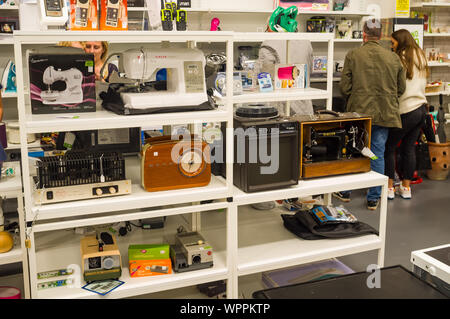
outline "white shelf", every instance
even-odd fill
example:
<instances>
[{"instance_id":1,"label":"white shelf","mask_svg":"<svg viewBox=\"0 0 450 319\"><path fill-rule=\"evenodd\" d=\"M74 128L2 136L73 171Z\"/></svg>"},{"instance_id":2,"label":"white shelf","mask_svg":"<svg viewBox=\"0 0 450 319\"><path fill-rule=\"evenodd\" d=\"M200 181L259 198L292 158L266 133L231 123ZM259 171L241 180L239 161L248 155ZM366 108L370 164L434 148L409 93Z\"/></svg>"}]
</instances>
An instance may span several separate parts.
<instances>
[{"instance_id":1,"label":"white shelf","mask_svg":"<svg viewBox=\"0 0 450 319\"><path fill-rule=\"evenodd\" d=\"M450 95L450 91L441 91L441 92L425 93L425 96L437 96L441 95L448 96Z\"/></svg>"},{"instance_id":2,"label":"white shelf","mask_svg":"<svg viewBox=\"0 0 450 319\"><path fill-rule=\"evenodd\" d=\"M186 227L186 223L181 216L168 217L163 229L143 230L133 227L131 232L123 237L116 237L122 259L122 275L120 279L124 284L104 297L80 288L59 287L41 290L37 291L36 298L55 299L98 298L106 299L113 298L123 298L160 291L174 289L213 281L226 279L228 274L224 244L225 240L221 232L221 237L215 236L214 230L201 232L206 241L213 247L213 261L214 265L212 268L181 273L174 273L165 275L131 278L129 274L128 263L128 245L133 244L143 244L170 243L170 236L174 235L179 224ZM80 240L83 236L74 234L72 230L58 231L36 234L36 258L38 262L38 272L65 268L70 264L80 265L81 258L80 251ZM53 278L37 280L37 282L44 282L68 277ZM56 243L50 247L46 245L48 241ZM81 286L85 285L85 281L81 279Z\"/></svg>"},{"instance_id":3,"label":"white shelf","mask_svg":"<svg viewBox=\"0 0 450 319\"><path fill-rule=\"evenodd\" d=\"M450 67L450 63L448 62L428 62L428 66L431 67Z\"/></svg>"},{"instance_id":4,"label":"white shelf","mask_svg":"<svg viewBox=\"0 0 450 319\"><path fill-rule=\"evenodd\" d=\"M283 221L280 214L293 214L283 209L275 209L271 211L257 211L248 206L239 207L239 238L238 261L237 267L239 276L247 275L290 266L313 262L325 259L372 250L379 249L382 247L382 240L375 234L342 239L303 240L292 233L283 226ZM253 222L257 219L258 223Z\"/></svg>"},{"instance_id":5,"label":"white shelf","mask_svg":"<svg viewBox=\"0 0 450 319\"><path fill-rule=\"evenodd\" d=\"M450 35L450 33L424 33L424 37L449 37Z\"/></svg>"},{"instance_id":6,"label":"white shelf","mask_svg":"<svg viewBox=\"0 0 450 319\"><path fill-rule=\"evenodd\" d=\"M339 191L373 187L374 186L378 186L386 182L388 178L384 175L371 171L366 173L341 175L332 177L319 178L308 180L300 180L298 185L287 188L276 190L251 193L246 193L236 187L234 189L233 202L239 205L244 205L275 200L321 194L328 194Z\"/></svg>"},{"instance_id":7,"label":"white shelf","mask_svg":"<svg viewBox=\"0 0 450 319\"><path fill-rule=\"evenodd\" d=\"M143 12L148 10L148 8L146 7L127 7L127 11L130 12Z\"/></svg>"},{"instance_id":8,"label":"white shelf","mask_svg":"<svg viewBox=\"0 0 450 319\"><path fill-rule=\"evenodd\" d=\"M19 42L32 44L47 43L56 43L62 41L95 41L97 40L108 41L112 43L145 43L166 41L177 42L195 41L202 42L222 42L226 41L232 36L233 32L221 31L222 32L200 31L88 31L64 31L56 30L43 32L37 31L14 31L14 39Z\"/></svg>"},{"instance_id":9,"label":"white shelf","mask_svg":"<svg viewBox=\"0 0 450 319\"><path fill-rule=\"evenodd\" d=\"M16 5L14 6L1 5L0 8L0 10L18 10L19 8L20 7Z\"/></svg>"},{"instance_id":10,"label":"white shelf","mask_svg":"<svg viewBox=\"0 0 450 319\"><path fill-rule=\"evenodd\" d=\"M327 78L319 78L311 77L310 80L311 83L325 83L327 82ZM342 79L339 77L333 77L333 82L338 82Z\"/></svg>"},{"instance_id":11,"label":"white shelf","mask_svg":"<svg viewBox=\"0 0 450 319\"><path fill-rule=\"evenodd\" d=\"M86 130L95 129L126 128L129 127L143 127L155 125L173 125L189 123L220 122L228 120L228 112L220 108L216 110L204 111L178 112L159 114L123 115L119 115L106 110L97 110L96 112L53 114L29 114L25 123L28 133L44 133L49 131L49 128L54 131Z\"/></svg>"},{"instance_id":12,"label":"white shelf","mask_svg":"<svg viewBox=\"0 0 450 319\"><path fill-rule=\"evenodd\" d=\"M17 245L10 251L5 253L1 253L0 256L0 265L22 262L22 250L20 246L21 245Z\"/></svg>"},{"instance_id":13,"label":"white shelf","mask_svg":"<svg viewBox=\"0 0 450 319\"><path fill-rule=\"evenodd\" d=\"M129 210L150 207L196 202L206 200L221 199L230 197L231 193L228 189L226 182L223 178L212 175L211 180L208 186L155 192L146 192L141 185L140 168L140 160L135 156L126 158L126 177L132 181L132 190L131 194L94 199L90 199L35 206L31 206L31 217L27 213L26 220L31 222L38 213L37 220L46 220L58 218L78 217L96 214Z\"/></svg>"},{"instance_id":14,"label":"white shelf","mask_svg":"<svg viewBox=\"0 0 450 319\"><path fill-rule=\"evenodd\" d=\"M17 192L22 192L22 186L21 171L20 167L19 162L5 162L7 163L3 163L3 167L13 167L15 170L15 176L3 177L0 180L0 195L10 197L16 197Z\"/></svg>"},{"instance_id":15,"label":"white shelf","mask_svg":"<svg viewBox=\"0 0 450 319\"><path fill-rule=\"evenodd\" d=\"M363 39L334 39L334 42L341 43L362 43L363 41Z\"/></svg>"},{"instance_id":16,"label":"white shelf","mask_svg":"<svg viewBox=\"0 0 450 319\"><path fill-rule=\"evenodd\" d=\"M251 9L244 9L210 8L185 8L188 12L209 13L236 13L253 14L251 13L259 14L257 13L265 14L269 14L273 13L274 9L257 9L259 8ZM317 10L299 10L298 15L332 15L355 16L367 16L371 14L361 11L346 10L344 11L333 11L325 10L327 11Z\"/></svg>"},{"instance_id":17,"label":"white shelf","mask_svg":"<svg viewBox=\"0 0 450 319\"><path fill-rule=\"evenodd\" d=\"M450 7L450 3L446 2L441 2L437 1L435 2L423 2L416 4L411 4L411 8L422 8L420 7L427 8L437 8Z\"/></svg>"},{"instance_id":18,"label":"white shelf","mask_svg":"<svg viewBox=\"0 0 450 319\"><path fill-rule=\"evenodd\" d=\"M93 298L109 299L124 298L161 291L197 285L203 283L227 279L228 272L225 261L225 252L215 252L214 257L214 266L209 269L200 270L182 273L175 273L164 275L148 277L134 278L130 278L128 267L122 267L122 275L119 280L126 282L124 284L104 297L80 288L72 288L64 287L52 288L38 291L36 298L43 299L95 299ZM49 255L49 258L61 258L61 255ZM127 258L123 258L123 263L127 264Z\"/></svg>"},{"instance_id":19,"label":"white shelf","mask_svg":"<svg viewBox=\"0 0 450 319\"><path fill-rule=\"evenodd\" d=\"M12 33L11 35L5 34L0 34L0 45L3 44L12 44L14 43Z\"/></svg>"},{"instance_id":20,"label":"white shelf","mask_svg":"<svg viewBox=\"0 0 450 319\"><path fill-rule=\"evenodd\" d=\"M17 98L17 93L15 92L2 92L1 95L2 98Z\"/></svg>"},{"instance_id":21,"label":"white shelf","mask_svg":"<svg viewBox=\"0 0 450 319\"><path fill-rule=\"evenodd\" d=\"M297 89L275 90L272 92L245 92L240 95L233 95L233 103L251 103L284 101L302 100L303 99L307 100L320 99L327 99L329 95L326 90L324 90L313 88L308 88L304 89Z\"/></svg>"},{"instance_id":22,"label":"white shelf","mask_svg":"<svg viewBox=\"0 0 450 319\"><path fill-rule=\"evenodd\" d=\"M15 144L8 142L8 147L4 150L12 150L21 149L21 145L19 144ZM41 146L40 141L38 138L35 142L27 144L27 147L30 148L40 147Z\"/></svg>"},{"instance_id":23,"label":"white shelf","mask_svg":"<svg viewBox=\"0 0 450 319\"><path fill-rule=\"evenodd\" d=\"M309 40L313 42L326 42L334 40L334 33L321 33L303 32L293 33L287 32L283 33L267 32L233 32L234 41L239 42L260 42L268 40Z\"/></svg>"}]
</instances>

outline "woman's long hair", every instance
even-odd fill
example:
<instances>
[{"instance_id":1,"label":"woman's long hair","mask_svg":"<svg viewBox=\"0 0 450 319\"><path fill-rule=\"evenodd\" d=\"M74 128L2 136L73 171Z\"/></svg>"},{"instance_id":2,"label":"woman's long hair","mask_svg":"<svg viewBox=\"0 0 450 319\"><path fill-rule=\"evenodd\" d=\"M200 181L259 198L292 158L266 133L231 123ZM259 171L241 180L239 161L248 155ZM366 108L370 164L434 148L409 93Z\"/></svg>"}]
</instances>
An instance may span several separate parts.
<instances>
[{"instance_id":1,"label":"woman's long hair","mask_svg":"<svg viewBox=\"0 0 450 319\"><path fill-rule=\"evenodd\" d=\"M409 31L405 29L400 30L396 31L390 35L399 43L395 51L400 58L403 65L406 71L406 78L410 80L414 77L414 65L418 68L419 72L425 71L428 78L429 74L429 69L424 51L419 47Z\"/></svg>"}]
</instances>

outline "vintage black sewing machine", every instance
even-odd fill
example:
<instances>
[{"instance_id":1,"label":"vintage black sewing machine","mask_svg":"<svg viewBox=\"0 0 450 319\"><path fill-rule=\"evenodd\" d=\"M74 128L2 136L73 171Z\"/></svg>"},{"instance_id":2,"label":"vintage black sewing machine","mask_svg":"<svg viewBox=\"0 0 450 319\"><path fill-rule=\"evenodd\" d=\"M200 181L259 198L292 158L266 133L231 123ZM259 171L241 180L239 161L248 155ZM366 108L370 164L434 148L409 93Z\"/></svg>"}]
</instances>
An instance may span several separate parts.
<instances>
[{"instance_id":1,"label":"vintage black sewing machine","mask_svg":"<svg viewBox=\"0 0 450 319\"><path fill-rule=\"evenodd\" d=\"M304 179L316 177L370 171L370 159L360 152L365 148L370 149L371 118L366 116L355 113L339 113L328 111L321 114L309 115L296 115L293 118L299 121L300 125L300 161L300 178Z\"/></svg>"}]
</instances>

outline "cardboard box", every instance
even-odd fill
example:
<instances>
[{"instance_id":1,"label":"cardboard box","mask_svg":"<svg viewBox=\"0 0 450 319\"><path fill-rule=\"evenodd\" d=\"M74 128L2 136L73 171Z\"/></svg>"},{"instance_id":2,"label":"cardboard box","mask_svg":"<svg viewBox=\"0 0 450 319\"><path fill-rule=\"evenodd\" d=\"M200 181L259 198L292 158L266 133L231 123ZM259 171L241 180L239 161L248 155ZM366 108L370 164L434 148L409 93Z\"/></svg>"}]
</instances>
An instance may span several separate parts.
<instances>
[{"instance_id":1,"label":"cardboard box","mask_svg":"<svg viewBox=\"0 0 450 319\"><path fill-rule=\"evenodd\" d=\"M73 113L84 112L96 112L96 98L94 64L94 54L80 53L67 53L69 48L59 47L51 53L40 53L30 52L28 58L29 69L31 109L33 114Z\"/></svg>"},{"instance_id":2,"label":"cardboard box","mask_svg":"<svg viewBox=\"0 0 450 319\"><path fill-rule=\"evenodd\" d=\"M100 23L100 30L106 30L121 31L128 30L127 0L101 0Z\"/></svg>"},{"instance_id":3,"label":"cardboard box","mask_svg":"<svg viewBox=\"0 0 450 319\"><path fill-rule=\"evenodd\" d=\"M130 277L138 277L172 274L172 265L170 257L170 246L167 244L151 244L147 245L130 245L128 249L129 269Z\"/></svg>"},{"instance_id":4,"label":"cardboard box","mask_svg":"<svg viewBox=\"0 0 450 319\"><path fill-rule=\"evenodd\" d=\"M99 30L98 21L97 0L70 0L70 30L76 31L81 30Z\"/></svg>"}]
</instances>

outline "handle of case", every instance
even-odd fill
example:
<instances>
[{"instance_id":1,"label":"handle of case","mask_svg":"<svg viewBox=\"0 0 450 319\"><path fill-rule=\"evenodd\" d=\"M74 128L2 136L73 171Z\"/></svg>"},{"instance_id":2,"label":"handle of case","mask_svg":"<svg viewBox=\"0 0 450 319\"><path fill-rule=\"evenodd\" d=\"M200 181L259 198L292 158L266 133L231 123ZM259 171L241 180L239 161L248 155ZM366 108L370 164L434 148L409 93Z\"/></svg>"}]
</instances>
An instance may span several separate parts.
<instances>
[{"instance_id":1,"label":"handle of case","mask_svg":"<svg viewBox=\"0 0 450 319\"><path fill-rule=\"evenodd\" d=\"M333 115L337 117L341 116L338 114L340 113L330 110L319 110L315 112L319 114L319 115L322 114L328 114Z\"/></svg>"}]
</instances>

